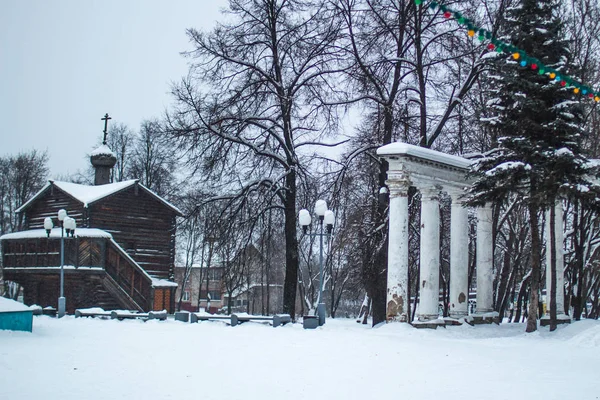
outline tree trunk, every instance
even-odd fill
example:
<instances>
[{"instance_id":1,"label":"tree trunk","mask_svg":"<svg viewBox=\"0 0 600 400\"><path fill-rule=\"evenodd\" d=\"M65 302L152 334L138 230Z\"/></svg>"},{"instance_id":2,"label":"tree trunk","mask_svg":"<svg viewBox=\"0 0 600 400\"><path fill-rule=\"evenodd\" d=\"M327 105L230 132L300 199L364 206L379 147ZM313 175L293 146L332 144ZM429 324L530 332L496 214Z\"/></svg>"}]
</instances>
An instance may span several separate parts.
<instances>
[{"instance_id":1,"label":"tree trunk","mask_svg":"<svg viewBox=\"0 0 600 400\"><path fill-rule=\"evenodd\" d=\"M296 292L298 281L298 266L299 262L298 255L298 243L296 233L296 173L292 168L288 173L286 177L285 211L285 230L286 252L286 269L283 293L283 312L290 315L293 321L295 321L295 315Z\"/></svg>"},{"instance_id":2,"label":"tree trunk","mask_svg":"<svg viewBox=\"0 0 600 400\"><path fill-rule=\"evenodd\" d=\"M526 332L530 333L537 330L537 325L539 298L539 291L541 264L540 256L541 252L541 245L539 227L539 207L532 198L530 200L528 207L530 216L531 232L531 273L529 310L527 320ZM531 190L532 196L536 191Z\"/></svg>"},{"instance_id":3,"label":"tree trunk","mask_svg":"<svg viewBox=\"0 0 600 400\"><path fill-rule=\"evenodd\" d=\"M575 202L574 213L573 219L574 223L573 227L575 234L574 246L575 256L574 281L576 282L576 291L575 296L572 302L574 307L573 314L573 318L578 321L581 319L582 309L584 302L583 296L585 283L584 280L584 247L585 233L583 228L584 224L583 217L583 210L581 210L579 202Z\"/></svg>"},{"instance_id":4,"label":"tree trunk","mask_svg":"<svg viewBox=\"0 0 600 400\"><path fill-rule=\"evenodd\" d=\"M556 265L557 261L556 256L556 246L557 248L556 238L555 219L556 221L555 210L555 205L553 201L550 210L550 239L549 237L550 245L547 250L551 252L550 257L551 262L550 269L551 277L550 292L549 294L547 289L547 295L550 294L550 299L549 303L550 311L550 326L549 330L553 331L557 329L557 311L556 307L557 277Z\"/></svg>"}]
</instances>

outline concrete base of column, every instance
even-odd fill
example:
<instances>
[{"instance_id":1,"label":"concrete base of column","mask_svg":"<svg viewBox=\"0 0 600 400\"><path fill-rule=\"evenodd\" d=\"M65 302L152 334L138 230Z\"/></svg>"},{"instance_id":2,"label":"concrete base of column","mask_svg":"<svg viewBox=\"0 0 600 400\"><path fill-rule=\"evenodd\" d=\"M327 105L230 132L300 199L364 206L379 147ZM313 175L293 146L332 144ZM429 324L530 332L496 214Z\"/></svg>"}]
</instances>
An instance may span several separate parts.
<instances>
[{"instance_id":1,"label":"concrete base of column","mask_svg":"<svg viewBox=\"0 0 600 400\"><path fill-rule=\"evenodd\" d=\"M464 317L462 318L444 317L443 319L445 323L446 326L459 326L463 325L464 321Z\"/></svg>"},{"instance_id":2,"label":"concrete base of column","mask_svg":"<svg viewBox=\"0 0 600 400\"><path fill-rule=\"evenodd\" d=\"M412 326L418 329L437 329L437 327L445 327L446 325L445 321L443 319L439 318L438 319L434 319L423 321L414 321L412 322Z\"/></svg>"},{"instance_id":3,"label":"concrete base of column","mask_svg":"<svg viewBox=\"0 0 600 400\"><path fill-rule=\"evenodd\" d=\"M565 314L559 314L561 315L557 315L557 325L564 324L570 324L571 322L571 317ZM540 319L540 326L549 326L550 324L550 316L545 316Z\"/></svg>"},{"instance_id":4,"label":"concrete base of column","mask_svg":"<svg viewBox=\"0 0 600 400\"><path fill-rule=\"evenodd\" d=\"M467 317L468 316L468 312L449 312L449 317L453 319L462 319Z\"/></svg>"},{"instance_id":5,"label":"concrete base of column","mask_svg":"<svg viewBox=\"0 0 600 400\"><path fill-rule=\"evenodd\" d=\"M473 314L464 320L471 325L493 324L492 323L499 325L500 321L499 313L494 311L494 312L481 313L477 313Z\"/></svg>"}]
</instances>

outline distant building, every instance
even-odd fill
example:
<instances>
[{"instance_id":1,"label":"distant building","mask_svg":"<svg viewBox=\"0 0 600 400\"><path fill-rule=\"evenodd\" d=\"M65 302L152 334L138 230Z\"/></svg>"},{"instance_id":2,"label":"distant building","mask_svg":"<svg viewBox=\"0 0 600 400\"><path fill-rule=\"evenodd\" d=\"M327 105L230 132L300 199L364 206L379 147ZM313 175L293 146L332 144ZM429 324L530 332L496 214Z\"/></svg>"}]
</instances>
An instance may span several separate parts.
<instances>
[{"instance_id":1,"label":"distant building","mask_svg":"<svg viewBox=\"0 0 600 400\"><path fill-rule=\"evenodd\" d=\"M250 245L238 252L230 261L222 261L208 268L202 268L198 263L189 268L175 266L175 281L178 285L176 297L178 303L181 297L181 310L196 311L200 308L212 313L221 312L226 312L231 294L231 312L247 312L251 314L273 314L281 312L283 291L283 268L270 268L267 275L263 257L255 246ZM210 295L210 306L207 310L208 302L208 295ZM184 284L187 269L188 275Z\"/></svg>"},{"instance_id":2,"label":"distant building","mask_svg":"<svg viewBox=\"0 0 600 400\"><path fill-rule=\"evenodd\" d=\"M76 308L101 306L105 309L162 310L173 311L176 285L173 281L174 273L176 217L182 215L180 210L135 180L113 183L109 183L110 170L117 159L105 144L92 153L91 162L95 169L95 185L91 186L50 180L39 192L17 210L24 217L21 231L0 237L3 276L5 280L17 282L24 288L24 303L56 307L59 295L60 253L61 230L57 220L57 211L64 208L77 224L74 237L65 239L65 292L67 312L72 314ZM45 217L52 217L55 226L48 237L44 227Z\"/></svg>"},{"instance_id":3,"label":"distant building","mask_svg":"<svg viewBox=\"0 0 600 400\"><path fill-rule=\"evenodd\" d=\"M184 286L184 279L186 272L186 267L175 266L175 282L179 285L175 297L177 303L181 300L181 310L195 312L200 308L212 313L218 312L223 307L222 298L223 294L222 279L223 267L218 267L202 268L197 263L188 269L188 275ZM185 286L182 298L181 296L181 288ZM210 294L210 307L208 304L208 297Z\"/></svg>"}]
</instances>

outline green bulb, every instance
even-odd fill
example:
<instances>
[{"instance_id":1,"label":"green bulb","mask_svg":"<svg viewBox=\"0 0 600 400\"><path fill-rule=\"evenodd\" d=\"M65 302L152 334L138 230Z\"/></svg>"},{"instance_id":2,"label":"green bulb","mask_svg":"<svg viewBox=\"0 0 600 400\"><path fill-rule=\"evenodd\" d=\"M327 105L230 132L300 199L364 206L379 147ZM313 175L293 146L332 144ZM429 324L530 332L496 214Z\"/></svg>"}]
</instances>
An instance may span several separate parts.
<instances>
[{"instance_id":1,"label":"green bulb","mask_svg":"<svg viewBox=\"0 0 600 400\"><path fill-rule=\"evenodd\" d=\"M415 0L415 4L418 5L420 5L422 2L422 0Z\"/></svg>"},{"instance_id":2,"label":"green bulb","mask_svg":"<svg viewBox=\"0 0 600 400\"><path fill-rule=\"evenodd\" d=\"M483 35L479 35L478 38L479 41L484 41L485 37Z\"/></svg>"},{"instance_id":3,"label":"green bulb","mask_svg":"<svg viewBox=\"0 0 600 400\"><path fill-rule=\"evenodd\" d=\"M545 70L542 68L541 67L538 71L538 72L540 75L544 75L545 74Z\"/></svg>"}]
</instances>

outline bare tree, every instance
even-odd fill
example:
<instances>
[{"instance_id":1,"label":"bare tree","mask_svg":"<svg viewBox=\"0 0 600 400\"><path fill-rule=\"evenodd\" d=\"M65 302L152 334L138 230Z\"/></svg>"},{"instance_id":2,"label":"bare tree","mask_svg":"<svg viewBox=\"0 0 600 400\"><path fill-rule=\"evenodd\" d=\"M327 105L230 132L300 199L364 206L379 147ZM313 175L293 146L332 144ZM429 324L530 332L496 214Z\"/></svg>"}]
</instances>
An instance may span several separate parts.
<instances>
[{"instance_id":1,"label":"bare tree","mask_svg":"<svg viewBox=\"0 0 600 400\"><path fill-rule=\"evenodd\" d=\"M127 175L140 180L140 183L164 197L173 197L178 187L176 183L175 173L177 166L177 158L176 154L163 139L162 133L163 131L160 122L156 120L148 120L142 122L139 133L131 150L131 158L127 171Z\"/></svg>"},{"instance_id":2,"label":"bare tree","mask_svg":"<svg viewBox=\"0 0 600 400\"><path fill-rule=\"evenodd\" d=\"M228 22L220 24L209 34L189 29L188 34L194 47L188 54L192 64L189 76L172 90L178 105L169 115L169 129L196 169L212 179L232 208L244 203L249 195L261 190L264 205L255 215L260 215L270 206L282 211L285 228L286 273L284 287L284 311L295 317L295 309L298 263L298 246L296 234L296 204L298 179L305 173L311 146L332 146L323 141L330 120L326 110L315 106L312 100L316 93L328 89L327 76L334 73L329 64L338 50L332 46L338 35L337 19L319 2L292 0L231 0Z\"/></svg>"},{"instance_id":3,"label":"bare tree","mask_svg":"<svg viewBox=\"0 0 600 400\"><path fill-rule=\"evenodd\" d=\"M131 161L133 148L135 139L135 135L128 126L122 123L116 123L111 126L107 137L108 147L112 150L116 157L117 161L112 170L111 182L120 182L129 179L129 165Z\"/></svg>"}]
</instances>

